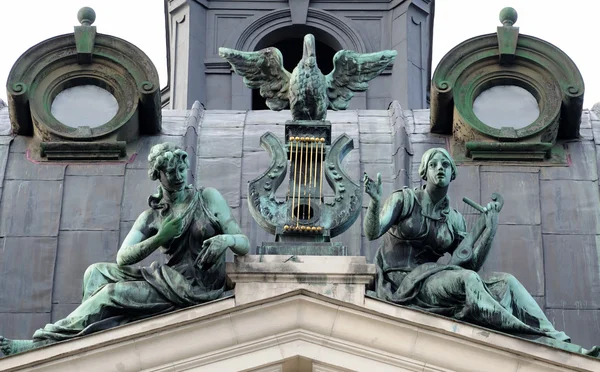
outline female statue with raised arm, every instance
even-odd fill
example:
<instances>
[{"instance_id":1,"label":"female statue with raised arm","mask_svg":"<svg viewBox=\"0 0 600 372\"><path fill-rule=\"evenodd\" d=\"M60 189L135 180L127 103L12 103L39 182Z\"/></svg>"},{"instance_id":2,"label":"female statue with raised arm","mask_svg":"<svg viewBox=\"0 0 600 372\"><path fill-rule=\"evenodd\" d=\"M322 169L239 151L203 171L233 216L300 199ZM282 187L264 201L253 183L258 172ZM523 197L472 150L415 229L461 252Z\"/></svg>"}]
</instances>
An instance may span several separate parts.
<instances>
[{"instance_id":1,"label":"female statue with raised arm","mask_svg":"<svg viewBox=\"0 0 600 372\"><path fill-rule=\"evenodd\" d=\"M195 189L192 185L186 186L186 176L189 165L188 154L170 142L153 146L148 157L150 165L149 174L151 179L160 181L158 193L149 197L149 208L138 217L117 254L117 263L100 263L91 265L83 276L83 303L65 318L36 331L32 340L9 340L0 336L0 348L5 355L17 353L47 344L68 339L130 322L135 320L217 299L223 294L225 287L225 252L229 247L235 254L243 255L248 252L249 242L232 216L229 207L219 192L212 188ZM130 266L141 261L158 248L167 256L164 266L155 261L148 267Z\"/></svg>"},{"instance_id":2,"label":"female statue with raised arm","mask_svg":"<svg viewBox=\"0 0 600 372\"><path fill-rule=\"evenodd\" d=\"M459 212L450 207L447 193L450 182L456 177L456 166L448 152L442 148L429 149L423 156L419 168L419 176L427 182L423 188L414 190L407 188L396 191L380 206L382 196L380 174L375 182L365 174L364 181L366 193L372 198L364 221L364 230L368 240L374 240L384 235L384 240L375 257L377 267L376 296L385 300L447 316L511 334L543 336L569 343L570 337L554 328L536 302L518 280L510 274L498 273L484 281L476 272L482 267L491 246L497 227L499 204L493 201L484 208L483 221L467 233L464 218ZM449 265L436 263L444 254L465 250L473 251L470 259L463 261L452 259Z\"/></svg>"}]
</instances>

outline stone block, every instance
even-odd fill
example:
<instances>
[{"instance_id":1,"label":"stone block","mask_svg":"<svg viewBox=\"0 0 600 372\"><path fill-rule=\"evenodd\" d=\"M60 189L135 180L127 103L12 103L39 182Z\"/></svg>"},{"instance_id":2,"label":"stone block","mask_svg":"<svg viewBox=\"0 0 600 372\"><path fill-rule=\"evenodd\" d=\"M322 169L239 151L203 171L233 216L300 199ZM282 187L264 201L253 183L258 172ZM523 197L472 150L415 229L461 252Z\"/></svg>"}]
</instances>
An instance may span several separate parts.
<instances>
[{"instance_id":1,"label":"stone block","mask_svg":"<svg viewBox=\"0 0 600 372\"><path fill-rule=\"evenodd\" d=\"M5 237L0 260L0 282L2 286L0 293L0 312L51 312L52 295L57 249L57 239L48 237Z\"/></svg>"},{"instance_id":2,"label":"stone block","mask_svg":"<svg viewBox=\"0 0 600 372\"><path fill-rule=\"evenodd\" d=\"M540 208L540 203L539 178L538 174L526 173L502 173L480 172L481 184L481 195L482 203L488 203L493 192L498 192L504 197L504 206L499 215L499 224L528 224L537 225L541 223Z\"/></svg>"},{"instance_id":3,"label":"stone block","mask_svg":"<svg viewBox=\"0 0 600 372\"><path fill-rule=\"evenodd\" d=\"M8 107L3 107L1 108L0 109L0 135L5 136L10 135L11 133L11 127L9 113Z\"/></svg>"},{"instance_id":4,"label":"stone block","mask_svg":"<svg viewBox=\"0 0 600 372\"><path fill-rule=\"evenodd\" d=\"M285 142L284 138L285 136L285 126L282 124L273 124L269 125L258 125L246 126L243 133L244 137L243 142L243 151L246 152L252 151L263 152L267 151L261 147L260 140L261 136L267 132L272 132L280 141L283 145Z\"/></svg>"},{"instance_id":5,"label":"stone block","mask_svg":"<svg viewBox=\"0 0 600 372\"><path fill-rule=\"evenodd\" d=\"M541 181L541 199L543 202L541 206L542 214L543 218L542 222L543 233L566 234L598 234L600 231L600 211L598 207L600 203L598 192L598 182L584 181L552 180L554 181Z\"/></svg>"},{"instance_id":6,"label":"stone block","mask_svg":"<svg viewBox=\"0 0 600 372\"><path fill-rule=\"evenodd\" d=\"M382 144L391 144L393 136L389 133L361 133L359 142L361 143Z\"/></svg>"},{"instance_id":7,"label":"stone block","mask_svg":"<svg viewBox=\"0 0 600 372\"><path fill-rule=\"evenodd\" d=\"M8 150L12 153L24 153L27 151L29 144L33 141L32 137L24 136L19 135L19 136L14 137L10 143L10 150Z\"/></svg>"},{"instance_id":8,"label":"stone block","mask_svg":"<svg viewBox=\"0 0 600 372\"><path fill-rule=\"evenodd\" d=\"M473 213L474 210L463 202L463 197L467 197L475 202L480 204L482 203L481 186L481 181L480 177L479 166L458 166L457 173L457 177L451 183L448 190L448 195L450 199L450 206L461 213ZM485 203L489 202L491 194L489 195L483 195Z\"/></svg>"},{"instance_id":9,"label":"stone block","mask_svg":"<svg viewBox=\"0 0 600 372\"><path fill-rule=\"evenodd\" d=\"M415 133L410 135L410 141L413 143L427 143L439 145L436 147L442 147L446 148L449 137L445 136L428 133Z\"/></svg>"},{"instance_id":10,"label":"stone block","mask_svg":"<svg viewBox=\"0 0 600 372\"><path fill-rule=\"evenodd\" d=\"M216 159L208 158L198 158L198 170L197 172L198 184L208 187L212 187L218 190L225 199L230 207L235 207L239 206L241 194L240 185L242 174L241 168L242 158L220 158Z\"/></svg>"},{"instance_id":11,"label":"stone block","mask_svg":"<svg viewBox=\"0 0 600 372\"><path fill-rule=\"evenodd\" d=\"M389 112L387 109L383 109L379 110L367 109L369 110L358 110L358 116L361 117L389 117Z\"/></svg>"},{"instance_id":12,"label":"stone block","mask_svg":"<svg viewBox=\"0 0 600 372\"><path fill-rule=\"evenodd\" d=\"M50 312L26 313L20 312L18 313L0 313L0 335L1 335L10 339L30 339L36 330L45 326L46 324L51 322L51 316Z\"/></svg>"},{"instance_id":13,"label":"stone block","mask_svg":"<svg viewBox=\"0 0 600 372\"><path fill-rule=\"evenodd\" d=\"M434 148L438 148L440 147L445 148L445 146L439 146L439 144L431 143L412 143L411 150L412 150L413 158L413 162L420 163L422 158L422 157L427 150Z\"/></svg>"},{"instance_id":14,"label":"stone block","mask_svg":"<svg viewBox=\"0 0 600 372\"><path fill-rule=\"evenodd\" d=\"M51 164L34 163L26 158L26 154L20 153L14 153L9 155L6 171L5 179L10 180L49 180L53 181L58 180L63 180L65 173L66 165L57 163Z\"/></svg>"},{"instance_id":15,"label":"stone block","mask_svg":"<svg viewBox=\"0 0 600 372\"><path fill-rule=\"evenodd\" d=\"M598 336L600 333L600 310L560 309L547 309L546 314L548 318L553 324L557 330L561 330L571 337L573 343L582 346L588 350L600 343Z\"/></svg>"},{"instance_id":16,"label":"stone block","mask_svg":"<svg viewBox=\"0 0 600 372\"><path fill-rule=\"evenodd\" d=\"M593 142L571 142L566 144L569 158L569 167L561 166L541 167L541 173L540 175L542 180L598 180L598 176L595 146Z\"/></svg>"},{"instance_id":17,"label":"stone block","mask_svg":"<svg viewBox=\"0 0 600 372\"><path fill-rule=\"evenodd\" d=\"M64 184L65 188L60 227L61 230L119 230L120 214L124 180L124 176L66 176Z\"/></svg>"},{"instance_id":18,"label":"stone block","mask_svg":"<svg viewBox=\"0 0 600 372\"><path fill-rule=\"evenodd\" d=\"M148 203L148 197L152 194L156 193L158 181L153 181L149 179L147 170L137 169L127 169L124 184L123 199L121 207L121 221L134 221L145 210L149 208Z\"/></svg>"},{"instance_id":19,"label":"stone block","mask_svg":"<svg viewBox=\"0 0 600 372\"><path fill-rule=\"evenodd\" d=\"M160 135L158 136L144 136L139 139L135 145L135 157L127 164L127 168L138 169L148 169L148 157L150 150L154 145L167 142L173 143L181 147L182 149L185 148L184 143L184 136L176 136Z\"/></svg>"},{"instance_id":20,"label":"stone block","mask_svg":"<svg viewBox=\"0 0 600 372\"><path fill-rule=\"evenodd\" d=\"M274 255L247 255L235 257L234 263L227 263L227 275L235 284L235 297L236 305L247 303L274 296L300 289L305 289L340 300L360 305L364 305L365 286L373 282L376 270L374 265L367 263L364 257L319 256L297 256L291 261L288 256Z\"/></svg>"},{"instance_id":21,"label":"stone block","mask_svg":"<svg viewBox=\"0 0 600 372\"><path fill-rule=\"evenodd\" d=\"M203 158L242 157L243 131L244 133L243 127L225 127L223 128L215 127L213 128L205 128L201 130L198 140L198 156Z\"/></svg>"},{"instance_id":22,"label":"stone block","mask_svg":"<svg viewBox=\"0 0 600 372\"><path fill-rule=\"evenodd\" d=\"M545 283L546 289L546 304L548 308L593 309L600 309L600 274L599 239L597 235L549 235L543 234Z\"/></svg>"},{"instance_id":23,"label":"stone block","mask_svg":"<svg viewBox=\"0 0 600 372\"><path fill-rule=\"evenodd\" d=\"M27 181L5 180L1 208L1 215L2 226L0 235L5 236L57 236L58 232L63 194L63 183L59 181Z\"/></svg>"},{"instance_id":24,"label":"stone block","mask_svg":"<svg viewBox=\"0 0 600 372\"><path fill-rule=\"evenodd\" d=\"M7 145L0 145L0 187L2 186L4 178L5 178L6 168L8 160L9 154L9 146Z\"/></svg>"},{"instance_id":25,"label":"stone block","mask_svg":"<svg viewBox=\"0 0 600 372\"><path fill-rule=\"evenodd\" d=\"M186 111L185 114L174 116L176 115L163 116L161 134L166 135L182 136L186 133L188 125L187 120L191 111Z\"/></svg>"},{"instance_id":26,"label":"stone block","mask_svg":"<svg viewBox=\"0 0 600 372\"><path fill-rule=\"evenodd\" d=\"M220 112L216 110L209 110L205 112L202 121L199 125L203 128L214 127L243 127L246 119L246 113L239 111L231 113L227 112Z\"/></svg>"},{"instance_id":27,"label":"stone block","mask_svg":"<svg viewBox=\"0 0 600 372\"><path fill-rule=\"evenodd\" d=\"M425 135L430 133L430 127L429 123L425 124L415 124L414 129L414 134L425 134Z\"/></svg>"},{"instance_id":28,"label":"stone block","mask_svg":"<svg viewBox=\"0 0 600 372\"><path fill-rule=\"evenodd\" d=\"M430 110L428 109L414 109L416 110L412 110L412 115L414 118L416 124L424 124L429 125L430 123Z\"/></svg>"},{"instance_id":29,"label":"stone block","mask_svg":"<svg viewBox=\"0 0 600 372\"><path fill-rule=\"evenodd\" d=\"M541 227L528 225L499 225L493 244L483 268L483 271L488 274L494 272L503 272L512 274L520 281L530 294L537 296L544 296L544 270Z\"/></svg>"},{"instance_id":30,"label":"stone block","mask_svg":"<svg viewBox=\"0 0 600 372\"><path fill-rule=\"evenodd\" d=\"M269 110L253 110L247 112L245 123L246 125L277 124L283 125L287 120L292 120L292 116L290 110L273 111Z\"/></svg>"},{"instance_id":31,"label":"stone block","mask_svg":"<svg viewBox=\"0 0 600 372\"><path fill-rule=\"evenodd\" d=\"M330 121L332 124L337 123L358 123L358 111L354 110L342 110L338 111L328 110L326 120Z\"/></svg>"},{"instance_id":32,"label":"stone block","mask_svg":"<svg viewBox=\"0 0 600 372\"><path fill-rule=\"evenodd\" d=\"M386 115L384 116L360 116L358 121L359 125L359 133L374 133L391 134L391 126L390 119L388 115L388 110L385 111Z\"/></svg>"},{"instance_id":33,"label":"stone block","mask_svg":"<svg viewBox=\"0 0 600 372\"><path fill-rule=\"evenodd\" d=\"M83 276L85 271L92 263L105 262L115 263L119 240L119 231L62 231L59 233L57 258L56 265L55 284L53 294L52 301L56 303L80 303L82 298L82 290Z\"/></svg>"},{"instance_id":34,"label":"stone block","mask_svg":"<svg viewBox=\"0 0 600 372\"><path fill-rule=\"evenodd\" d=\"M361 144L361 159L363 162L384 163L391 163L392 159L393 149L391 144Z\"/></svg>"},{"instance_id":35,"label":"stone block","mask_svg":"<svg viewBox=\"0 0 600 372\"><path fill-rule=\"evenodd\" d=\"M377 176L377 173L380 173L381 175L382 182L392 182L394 174L393 173L393 167L391 163L376 163L364 162L361 164L363 172L366 172L371 178L375 180ZM362 176L359 181L362 185L363 181Z\"/></svg>"},{"instance_id":36,"label":"stone block","mask_svg":"<svg viewBox=\"0 0 600 372\"><path fill-rule=\"evenodd\" d=\"M126 163L100 163L86 164L69 164L66 169L66 175L69 176L124 176Z\"/></svg>"}]
</instances>

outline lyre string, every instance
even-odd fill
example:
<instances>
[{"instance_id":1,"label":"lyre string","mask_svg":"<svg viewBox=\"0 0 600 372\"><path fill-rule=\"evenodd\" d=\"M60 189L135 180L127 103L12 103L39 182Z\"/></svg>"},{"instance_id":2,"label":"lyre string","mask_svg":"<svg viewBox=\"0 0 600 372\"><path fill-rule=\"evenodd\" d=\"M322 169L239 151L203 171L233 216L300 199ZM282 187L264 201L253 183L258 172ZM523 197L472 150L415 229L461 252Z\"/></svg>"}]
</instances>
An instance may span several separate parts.
<instances>
[{"instance_id":1,"label":"lyre string","mask_svg":"<svg viewBox=\"0 0 600 372\"><path fill-rule=\"evenodd\" d=\"M304 190L303 195L306 196L307 190L307 184L308 166L309 138L310 137L305 137L305 143L306 147L305 152L304 176ZM304 221L306 218L306 210L304 210L303 217Z\"/></svg>"},{"instance_id":2,"label":"lyre string","mask_svg":"<svg viewBox=\"0 0 600 372\"><path fill-rule=\"evenodd\" d=\"M321 167L320 180L320 194L319 192L320 198L320 204L322 204L323 198L322 192L323 188L323 181L324 175L323 171L324 161L324 144L325 142L323 138L320 143L321 143L320 160Z\"/></svg>"},{"instance_id":3,"label":"lyre string","mask_svg":"<svg viewBox=\"0 0 600 372\"><path fill-rule=\"evenodd\" d=\"M312 191L312 185L311 187L312 181L312 177L313 171L312 173L313 165L313 144L316 138L312 137L311 136L310 143L310 161L309 174L310 172L309 183L308 185L309 189L308 202L307 217L310 218L310 210Z\"/></svg>"},{"instance_id":4,"label":"lyre string","mask_svg":"<svg viewBox=\"0 0 600 372\"><path fill-rule=\"evenodd\" d=\"M298 181L298 147L300 144L300 137L296 137L296 151L294 177L294 186L293 199L292 218L294 218L295 209L294 205L296 197L296 184ZM298 226L298 213L296 213L296 226ZM301 157L302 147L300 147L300 164L301 162ZM298 191L298 198L299 196L299 190ZM298 184L298 189L299 189L299 185Z\"/></svg>"}]
</instances>

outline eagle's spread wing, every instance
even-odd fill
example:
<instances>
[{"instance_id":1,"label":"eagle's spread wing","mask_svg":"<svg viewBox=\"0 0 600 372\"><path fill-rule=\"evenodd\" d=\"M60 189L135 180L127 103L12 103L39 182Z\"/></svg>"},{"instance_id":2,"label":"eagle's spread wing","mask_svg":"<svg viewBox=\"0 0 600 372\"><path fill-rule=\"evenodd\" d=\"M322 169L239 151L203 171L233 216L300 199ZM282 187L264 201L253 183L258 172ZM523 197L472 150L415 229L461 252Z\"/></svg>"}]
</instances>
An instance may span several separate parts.
<instances>
[{"instance_id":1,"label":"eagle's spread wing","mask_svg":"<svg viewBox=\"0 0 600 372\"><path fill-rule=\"evenodd\" d=\"M329 100L329 107L335 110L345 110L348 106L349 102L356 92L367 90L368 86L367 82L379 75L395 58L398 53L394 50L390 50L374 53L362 54L347 50L341 50L336 53L334 57L334 67L330 74L326 75L327 88L327 92Z\"/></svg>"},{"instance_id":2,"label":"eagle's spread wing","mask_svg":"<svg viewBox=\"0 0 600 372\"><path fill-rule=\"evenodd\" d=\"M269 108L276 111L284 109L289 106L288 92L290 77L290 73L283 68L283 58L280 52L277 48L271 47L253 52L240 51L221 47L218 54L230 63L237 74L243 77L243 81L249 88L256 89L260 89L260 95L266 99L266 103Z\"/></svg>"}]
</instances>

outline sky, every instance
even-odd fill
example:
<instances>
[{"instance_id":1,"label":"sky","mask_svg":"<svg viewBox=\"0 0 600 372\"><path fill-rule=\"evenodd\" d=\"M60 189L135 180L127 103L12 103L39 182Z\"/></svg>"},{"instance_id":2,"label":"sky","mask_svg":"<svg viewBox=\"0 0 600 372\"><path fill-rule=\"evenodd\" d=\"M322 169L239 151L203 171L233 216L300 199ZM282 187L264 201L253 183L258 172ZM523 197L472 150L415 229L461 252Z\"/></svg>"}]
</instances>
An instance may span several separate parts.
<instances>
[{"instance_id":1,"label":"sky","mask_svg":"<svg viewBox=\"0 0 600 372\"><path fill-rule=\"evenodd\" d=\"M569 6L564 1L552 0L436 0L433 48L433 69L447 52L462 41L481 34L494 33L499 24L498 15L503 6L513 6L517 11L519 16L516 24L522 33L541 38L557 46L573 59L582 74L585 85L584 108L591 108L593 104L600 101L600 70L597 58L600 52L597 44L600 0L578 0L575 6ZM6 81L12 65L23 52L41 41L60 34L73 33L73 26L79 24L76 17L77 11L84 6L95 8L97 32L118 36L138 46L151 58L158 70L161 86L165 86L167 79L165 35L163 0L22 0L18 1L0 0L0 99L6 100Z\"/></svg>"}]
</instances>

